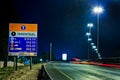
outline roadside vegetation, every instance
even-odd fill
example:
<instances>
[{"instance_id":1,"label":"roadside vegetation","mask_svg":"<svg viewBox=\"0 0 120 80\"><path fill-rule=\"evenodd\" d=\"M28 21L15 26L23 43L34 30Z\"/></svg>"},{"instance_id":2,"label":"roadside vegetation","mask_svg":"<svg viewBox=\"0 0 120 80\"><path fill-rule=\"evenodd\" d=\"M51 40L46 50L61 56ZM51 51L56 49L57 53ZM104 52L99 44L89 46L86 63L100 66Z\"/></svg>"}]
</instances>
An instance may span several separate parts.
<instances>
[{"instance_id":1,"label":"roadside vegetation","mask_svg":"<svg viewBox=\"0 0 120 80\"><path fill-rule=\"evenodd\" d=\"M40 69L42 64L41 63L39 64L33 64L32 66L32 70L30 70L30 66L25 66L20 68L16 71L14 71L8 76L7 80L37 80L37 78L39 70Z\"/></svg>"},{"instance_id":2,"label":"roadside vegetation","mask_svg":"<svg viewBox=\"0 0 120 80\"><path fill-rule=\"evenodd\" d=\"M16 70L12 67L2 67L4 68L0 68L0 80L7 80L7 78ZM23 68L23 66L19 66L18 69L18 70Z\"/></svg>"},{"instance_id":3,"label":"roadside vegetation","mask_svg":"<svg viewBox=\"0 0 120 80\"><path fill-rule=\"evenodd\" d=\"M33 63L32 68L30 71L30 66L29 65L23 66L18 66L18 70L16 72L15 68L11 67L0 68L0 80L37 80L39 70L40 70L42 64L46 64L45 63L41 63L39 64L34 64Z\"/></svg>"}]
</instances>

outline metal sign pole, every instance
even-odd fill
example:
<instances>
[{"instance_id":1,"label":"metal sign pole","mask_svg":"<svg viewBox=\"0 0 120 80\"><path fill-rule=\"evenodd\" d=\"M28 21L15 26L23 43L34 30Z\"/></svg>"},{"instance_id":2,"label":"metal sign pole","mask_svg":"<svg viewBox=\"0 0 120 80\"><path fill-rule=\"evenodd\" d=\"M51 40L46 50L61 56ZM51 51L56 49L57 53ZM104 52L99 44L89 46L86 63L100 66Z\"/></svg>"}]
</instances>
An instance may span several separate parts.
<instances>
[{"instance_id":1,"label":"metal sign pole","mask_svg":"<svg viewBox=\"0 0 120 80\"><path fill-rule=\"evenodd\" d=\"M16 64L15 69L17 72L17 55L16 58Z\"/></svg>"},{"instance_id":2,"label":"metal sign pole","mask_svg":"<svg viewBox=\"0 0 120 80\"><path fill-rule=\"evenodd\" d=\"M30 56L30 70L32 70L32 56Z\"/></svg>"},{"instance_id":3,"label":"metal sign pole","mask_svg":"<svg viewBox=\"0 0 120 80\"><path fill-rule=\"evenodd\" d=\"M13 66L15 70L16 62L16 57L14 55L14 66Z\"/></svg>"}]
</instances>

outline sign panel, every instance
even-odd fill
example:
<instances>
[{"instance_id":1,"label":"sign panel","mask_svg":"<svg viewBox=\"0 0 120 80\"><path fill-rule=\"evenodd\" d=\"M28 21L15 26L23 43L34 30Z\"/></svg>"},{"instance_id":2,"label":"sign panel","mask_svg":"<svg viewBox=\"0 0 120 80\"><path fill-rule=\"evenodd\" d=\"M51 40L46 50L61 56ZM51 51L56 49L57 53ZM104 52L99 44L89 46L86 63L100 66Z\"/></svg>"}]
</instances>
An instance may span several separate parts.
<instances>
[{"instance_id":1,"label":"sign panel","mask_svg":"<svg viewBox=\"0 0 120 80\"><path fill-rule=\"evenodd\" d=\"M9 51L9 56L37 56L37 24L28 24L14 23L10 23L9 26L9 45L8 43Z\"/></svg>"},{"instance_id":2,"label":"sign panel","mask_svg":"<svg viewBox=\"0 0 120 80\"><path fill-rule=\"evenodd\" d=\"M67 54L65 53L63 54L62 55L62 60L65 61L67 60Z\"/></svg>"}]
</instances>

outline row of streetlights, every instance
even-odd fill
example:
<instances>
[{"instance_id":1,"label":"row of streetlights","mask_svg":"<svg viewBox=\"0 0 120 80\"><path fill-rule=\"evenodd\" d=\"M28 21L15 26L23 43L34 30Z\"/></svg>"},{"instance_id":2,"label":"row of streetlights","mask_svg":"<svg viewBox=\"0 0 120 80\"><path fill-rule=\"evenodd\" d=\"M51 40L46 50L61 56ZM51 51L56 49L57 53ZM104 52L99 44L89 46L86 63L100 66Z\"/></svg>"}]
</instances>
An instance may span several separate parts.
<instances>
[{"instance_id":1,"label":"row of streetlights","mask_svg":"<svg viewBox=\"0 0 120 80\"><path fill-rule=\"evenodd\" d=\"M89 30L86 34L88 38L88 60L90 57L90 49L89 51L90 44L93 50L94 48L94 50L97 54L99 59L103 59L102 58L99 52L99 17L100 15L103 11L103 7L99 6L95 6L93 9L93 11L97 16L97 45L96 47L95 43L93 43L91 35L91 28L94 26L93 23L88 23L87 26L89 29Z\"/></svg>"}]
</instances>

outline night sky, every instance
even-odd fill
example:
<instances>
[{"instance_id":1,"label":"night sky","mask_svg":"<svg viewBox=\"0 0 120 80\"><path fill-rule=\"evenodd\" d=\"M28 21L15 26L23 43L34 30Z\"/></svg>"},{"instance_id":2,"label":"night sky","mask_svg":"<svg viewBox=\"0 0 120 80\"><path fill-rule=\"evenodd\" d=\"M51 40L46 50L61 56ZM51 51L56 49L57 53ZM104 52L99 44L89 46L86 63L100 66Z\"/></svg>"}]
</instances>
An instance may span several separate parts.
<instances>
[{"instance_id":1,"label":"night sky","mask_svg":"<svg viewBox=\"0 0 120 80\"><path fill-rule=\"evenodd\" d=\"M52 42L53 44L53 53L55 53L57 59L60 59L62 53L67 53L68 55L68 59L70 59L74 57L77 57L83 59L88 57L87 52L87 36L84 34L88 31L87 24L87 23L91 22L95 25L92 29L92 38L94 43L96 44L96 19L96 15L92 12L92 8L97 5L100 5L104 7L104 11L100 16L100 47L99 45L101 56L104 57L120 57L120 7L120 1L118 0L14 0L10 1L4 0L4 2L1 2L1 19L3 23L2 24L1 29L0 31L4 33L5 34L1 34L1 36L8 36L7 32L9 27L8 24L11 23L34 23L38 24L38 54L42 54L44 52L48 52L49 50L49 43ZM1 43L3 39L1 39Z\"/></svg>"}]
</instances>

